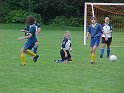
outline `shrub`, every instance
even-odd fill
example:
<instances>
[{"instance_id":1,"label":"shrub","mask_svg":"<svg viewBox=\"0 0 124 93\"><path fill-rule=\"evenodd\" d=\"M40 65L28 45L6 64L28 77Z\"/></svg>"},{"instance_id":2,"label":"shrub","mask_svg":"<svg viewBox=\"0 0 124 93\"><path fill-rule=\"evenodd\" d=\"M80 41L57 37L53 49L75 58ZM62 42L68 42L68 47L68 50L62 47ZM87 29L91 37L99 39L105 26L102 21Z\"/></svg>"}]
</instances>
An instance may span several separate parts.
<instances>
[{"instance_id":1,"label":"shrub","mask_svg":"<svg viewBox=\"0 0 124 93\"><path fill-rule=\"evenodd\" d=\"M62 26L82 26L83 22L83 18L78 18L72 17L68 18L64 16L57 16L53 21L52 19L52 24Z\"/></svg>"},{"instance_id":2,"label":"shrub","mask_svg":"<svg viewBox=\"0 0 124 93\"><path fill-rule=\"evenodd\" d=\"M31 15L35 17L39 20L41 20L41 19L40 15L32 12L27 12L24 10L18 9L20 10L13 10L8 13L5 17L6 24L7 23L24 23L27 16Z\"/></svg>"}]
</instances>

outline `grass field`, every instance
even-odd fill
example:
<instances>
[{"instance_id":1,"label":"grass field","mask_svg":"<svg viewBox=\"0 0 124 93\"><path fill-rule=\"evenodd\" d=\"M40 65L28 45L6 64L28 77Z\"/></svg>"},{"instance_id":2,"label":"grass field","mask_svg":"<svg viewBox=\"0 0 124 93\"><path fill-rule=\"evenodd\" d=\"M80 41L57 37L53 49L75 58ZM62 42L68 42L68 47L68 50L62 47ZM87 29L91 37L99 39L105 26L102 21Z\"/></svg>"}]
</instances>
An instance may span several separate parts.
<instances>
[{"instance_id":1,"label":"grass field","mask_svg":"<svg viewBox=\"0 0 124 93\"><path fill-rule=\"evenodd\" d=\"M97 50L97 55L96 62L98 63L94 64L95 65L90 64L89 54L89 50L90 48L88 43L85 47L83 44L83 35L82 28L74 27L68 27L46 26L42 25L42 31L39 35L38 38L40 45L39 43L39 48L38 52L40 56L40 57L36 63L33 62L31 57L27 55L26 54L26 59L27 65L25 66L20 66L20 50L23 45L26 41L18 41L17 38L24 35L20 31L20 29L24 28L24 25L20 24L0 24L0 93L124 93L124 62L123 64L124 58L124 46L124 32L121 31L117 32L113 32L113 42L111 50L111 54L115 54L118 58L117 62L111 62L105 57L102 59L99 58L99 54L100 46ZM63 34L66 29L68 29L71 31L72 47L73 48L72 55L73 61L70 63L64 64L58 63L54 63L53 60L56 59L60 58L59 53L60 45L63 38Z\"/></svg>"}]
</instances>

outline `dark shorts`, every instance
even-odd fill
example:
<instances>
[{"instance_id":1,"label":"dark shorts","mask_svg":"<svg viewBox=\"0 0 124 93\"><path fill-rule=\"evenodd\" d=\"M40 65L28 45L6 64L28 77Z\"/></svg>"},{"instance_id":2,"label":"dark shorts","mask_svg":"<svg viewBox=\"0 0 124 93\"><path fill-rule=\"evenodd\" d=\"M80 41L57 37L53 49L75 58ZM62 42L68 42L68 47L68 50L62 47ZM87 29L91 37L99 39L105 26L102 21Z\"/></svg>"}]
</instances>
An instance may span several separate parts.
<instances>
[{"instance_id":1,"label":"dark shorts","mask_svg":"<svg viewBox=\"0 0 124 93\"><path fill-rule=\"evenodd\" d=\"M35 46L36 40L31 42L28 41L26 42L23 48L26 49L30 49L30 50Z\"/></svg>"},{"instance_id":2,"label":"dark shorts","mask_svg":"<svg viewBox=\"0 0 124 93\"><path fill-rule=\"evenodd\" d=\"M100 37L93 37L91 38L90 47L93 47L95 44L98 48L100 41Z\"/></svg>"},{"instance_id":3,"label":"dark shorts","mask_svg":"<svg viewBox=\"0 0 124 93\"><path fill-rule=\"evenodd\" d=\"M101 43L105 44L110 45L112 41L112 37L108 38L107 42L103 36L102 39Z\"/></svg>"}]
</instances>

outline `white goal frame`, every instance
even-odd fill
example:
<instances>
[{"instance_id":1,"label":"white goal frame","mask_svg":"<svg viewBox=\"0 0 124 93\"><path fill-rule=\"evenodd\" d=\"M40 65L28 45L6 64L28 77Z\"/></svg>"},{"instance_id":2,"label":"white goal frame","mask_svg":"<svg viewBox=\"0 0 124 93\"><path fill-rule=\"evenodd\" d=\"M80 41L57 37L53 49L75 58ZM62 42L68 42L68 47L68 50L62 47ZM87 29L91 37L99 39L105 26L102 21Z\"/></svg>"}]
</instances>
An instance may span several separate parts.
<instances>
[{"instance_id":1,"label":"white goal frame","mask_svg":"<svg viewBox=\"0 0 124 93\"><path fill-rule=\"evenodd\" d=\"M124 3L91 3L85 2L84 15L84 45L86 45L86 34L87 30L86 32L87 28L87 5L91 5L92 9L92 14L94 17L94 12L93 5L124 5Z\"/></svg>"}]
</instances>

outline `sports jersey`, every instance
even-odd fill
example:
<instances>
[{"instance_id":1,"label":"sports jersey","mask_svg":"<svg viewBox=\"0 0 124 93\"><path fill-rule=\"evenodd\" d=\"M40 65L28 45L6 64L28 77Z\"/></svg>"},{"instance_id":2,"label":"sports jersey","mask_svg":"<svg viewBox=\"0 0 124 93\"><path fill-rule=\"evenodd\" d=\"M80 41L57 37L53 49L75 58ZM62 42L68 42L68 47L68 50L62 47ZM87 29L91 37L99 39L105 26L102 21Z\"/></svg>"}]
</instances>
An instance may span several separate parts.
<instances>
[{"instance_id":1,"label":"sports jersey","mask_svg":"<svg viewBox=\"0 0 124 93\"><path fill-rule=\"evenodd\" d=\"M37 39L36 38L36 34L35 36L36 30L35 24L31 25L29 25L29 31L27 31L33 35L31 36L33 37L29 38L28 39L24 46L25 49L31 49L34 45Z\"/></svg>"},{"instance_id":2,"label":"sports jersey","mask_svg":"<svg viewBox=\"0 0 124 93\"><path fill-rule=\"evenodd\" d=\"M103 29L101 25L97 23L93 26L92 24L90 25L89 25L88 30L89 34L90 32L91 38L94 37L100 37L101 35L101 33Z\"/></svg>"},{"instance_id":3,"label":"sports jersey","mask_svg":"<svg viewBox=\"0 0 124 93\"><path fill-rule=\"evenodd\" d=\"M62 42L61 47L62 49L69 50L71 46L71 40L69 38L65 37Z\"/></svg>"},{"instance_id":4,"label":"sports jersey","mask_svg":"<svg viewBox=\"0 0 124 93\"><path fill-rule=\"evenodd\" d=\"M105 33L111 31L112 29L112 25L108 23L109 24L104 23L106 24L103 24L103 30ZM107 34L106 35L107 39L108 38L112 37L112 35L113 34L109 33ZM103 34L102 33L102 37L105 37L105 35Z\"/></svg>"}]
</instances>

